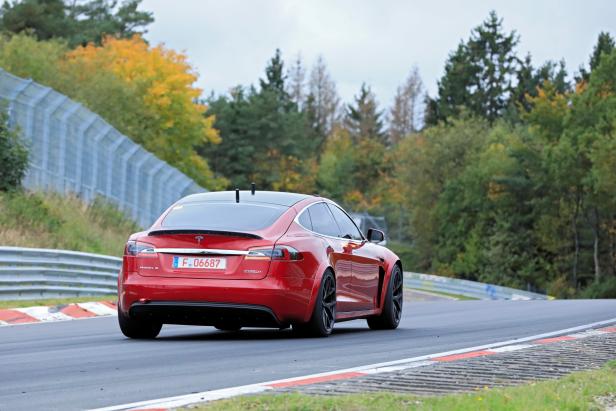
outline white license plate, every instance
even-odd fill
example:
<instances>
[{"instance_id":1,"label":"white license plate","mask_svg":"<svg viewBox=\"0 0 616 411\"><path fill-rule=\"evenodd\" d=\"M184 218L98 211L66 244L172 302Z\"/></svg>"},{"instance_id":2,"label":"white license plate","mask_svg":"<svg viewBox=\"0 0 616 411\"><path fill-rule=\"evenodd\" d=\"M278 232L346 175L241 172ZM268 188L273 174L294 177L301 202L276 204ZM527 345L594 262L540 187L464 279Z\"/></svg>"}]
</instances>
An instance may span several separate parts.
<instances>
[{"instance_id":1,"label":"white license plate","mask_svg":"<svg viewBox=\"0 0 616 411\"><path fill-rule=\"evenodd\" d=\"M210 257L195 257L173 256L173 268L199 269L203 269L222 270L226 269L226 258Z\"/></svg>"}]
</instances>

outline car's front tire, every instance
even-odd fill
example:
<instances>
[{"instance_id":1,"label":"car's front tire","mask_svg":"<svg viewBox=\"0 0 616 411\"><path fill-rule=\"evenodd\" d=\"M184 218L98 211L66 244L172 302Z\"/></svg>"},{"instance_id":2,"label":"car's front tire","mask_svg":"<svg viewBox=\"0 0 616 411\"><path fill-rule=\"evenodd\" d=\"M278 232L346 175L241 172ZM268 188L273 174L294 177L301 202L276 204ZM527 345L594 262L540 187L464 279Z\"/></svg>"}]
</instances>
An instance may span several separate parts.
<instances>
[{"instance_id":1,"label":"car's front tire","mask_svg":"<svg viewBox=\"0 0 616 411\"><path fill-rule=\"evenodd\" d=\"M118 310L118 320L121 331L127 337L135 339L152 339L157 337L161 330L163 324L156 322L139 320L133 319L126 315L120 310Z\"/></svg>"},{"instance_id":2,"label":"car's front tire","mask_svg":"<svg viewBox=\"0 0 616 411\"><path fill-rule=\"evenodd\" d=\"M382 313L378 316L369 317L367 320L369 327L376 330L395 329L397 328L400 322L402 314L403 298L403 275L399 266L395 265L392 270L389 282L387 287L387 291Z\"/></svg>"},{"instance_id":3,"label":"car's front tire","mask_svg":"<svg viewBox=\"0 0 616 411\"><path fill-rule=\"evenodd\" d=\"M322 278L317 298L310 321L304 324L294 324L293 329L303 335L315 337L326 337L330 335L334 327L336 311L336 286L334 274L329 270L324 273Z\"/></svg>"}]
</instances>

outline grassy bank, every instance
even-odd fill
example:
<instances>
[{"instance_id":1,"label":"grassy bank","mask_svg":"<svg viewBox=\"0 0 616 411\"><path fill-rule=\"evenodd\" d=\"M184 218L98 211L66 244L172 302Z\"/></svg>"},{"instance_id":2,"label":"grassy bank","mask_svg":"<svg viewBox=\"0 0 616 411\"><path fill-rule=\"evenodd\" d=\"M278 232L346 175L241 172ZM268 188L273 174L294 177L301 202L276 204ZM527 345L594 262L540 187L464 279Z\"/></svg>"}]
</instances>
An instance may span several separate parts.
<instances>
[{"instance_id":1,"label":"grassy bank","mask_svg":"<svg viewBox=\"0 0 616 411\"><path fill-rule=\"evenodd\" d=\"M97 296L71 297L63 298L54 298L44 299L46 298L31 300L14 300L0 301L0 309L4 309L19 308L37 306L54 306L73 303L89 302L108 301L115 302L117 299L117 295Z\"/></svg>"},{"instance_id":2,"label":"grassy bank","mask_svg":"<svg viewBox=\"0 0 616 411\"><path fill-rule=\"evenodd\" d=\"M383 393L339 396L308 396L296 394L249 396L219 401L193 408L202 411L265 410L334 410L338 411L375 410L458 410L466 411L483 410L594 410L603 408L597 398L616 392L616 361L612 361L602 369L598 370L575 373L560 379L507 388L483 390L479 392L438 397L420 397L405 395Z\"/></svg>"},{"instance_id":3,"label":"grassy bank","mask_svg":"<svg viewBox=\"0 0 616 411\"><path fill-rule=\"evenodd\" d=\"M126 239L131 232L138 231L138 227L113 206L99 199L88 205L75 197L66 197L54 194L15 192L13 193L0 193L0 245L29 247L54 248L121 256Z\"/></svg>"}]
</instances>

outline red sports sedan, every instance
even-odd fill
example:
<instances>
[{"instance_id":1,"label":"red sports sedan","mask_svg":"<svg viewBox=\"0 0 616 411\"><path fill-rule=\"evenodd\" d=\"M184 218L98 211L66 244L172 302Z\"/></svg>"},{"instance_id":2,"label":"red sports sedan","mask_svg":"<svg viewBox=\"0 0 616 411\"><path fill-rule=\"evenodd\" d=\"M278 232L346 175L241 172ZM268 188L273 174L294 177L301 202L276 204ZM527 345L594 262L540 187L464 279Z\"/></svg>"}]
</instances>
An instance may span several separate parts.
<instances>
[{"instance_id":1,"label":"red sports sedan","mask_svg":"<svg viewBox=\"0 0 616 411\"><path fill-rule=\"evenodd\" d=\"M384 234L376 229L369 230L366 238L343 209L335 203L323 197L292 193L253 191L212 192L187 196L174 204L164 212L149 230L131 235L126 245L122 269L118 279L119 300L118 309L119 325L124 335L133 338L155 338L164 324L208 325L223 330L238 330L242 327L271 327L283 329L291 326L303 334L326 336L331 333L335 322L365 318L372 329L396 329L400 321L403 302L403 274L400 260L392 251L378 244L384 240Z\"/></svg>"}]
</instances>

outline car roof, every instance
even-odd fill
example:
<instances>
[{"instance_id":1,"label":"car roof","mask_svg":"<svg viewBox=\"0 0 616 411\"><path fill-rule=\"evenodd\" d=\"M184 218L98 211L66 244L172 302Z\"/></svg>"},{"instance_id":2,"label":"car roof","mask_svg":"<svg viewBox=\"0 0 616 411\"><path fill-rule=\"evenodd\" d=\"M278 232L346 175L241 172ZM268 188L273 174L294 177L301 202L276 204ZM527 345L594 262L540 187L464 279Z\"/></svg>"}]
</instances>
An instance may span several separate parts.
<instances>
[{"instance_id":1,"label":"car roof","mask_svg":"<svg viewBox=\"0 0 616 411\"><path fill-rule=\"evenodd\" d=\"M278 205L290 207L299 202L308 198L312 198L313 196L304 194L285 192L263 191L256 190L254 195L248 190L239 190L240 203L255 204L261 203ZM236 202L236 191L218 191L216 192L210 192L194 194L185 197L178 202L178 204L197 202Z\"/></svg>"}]
</instances>

